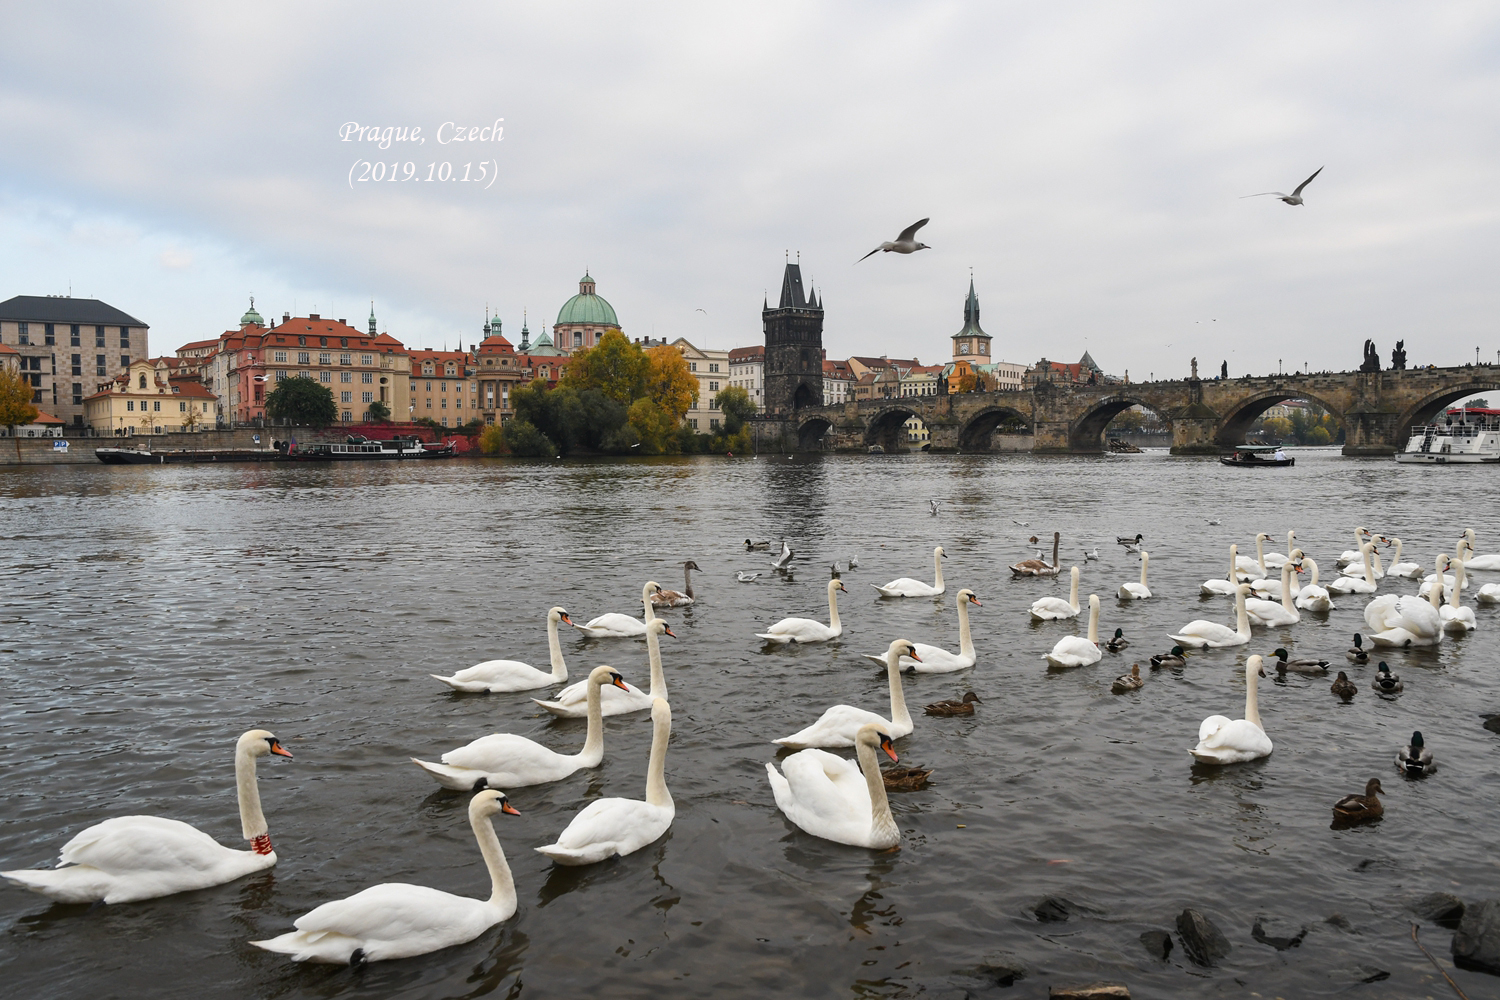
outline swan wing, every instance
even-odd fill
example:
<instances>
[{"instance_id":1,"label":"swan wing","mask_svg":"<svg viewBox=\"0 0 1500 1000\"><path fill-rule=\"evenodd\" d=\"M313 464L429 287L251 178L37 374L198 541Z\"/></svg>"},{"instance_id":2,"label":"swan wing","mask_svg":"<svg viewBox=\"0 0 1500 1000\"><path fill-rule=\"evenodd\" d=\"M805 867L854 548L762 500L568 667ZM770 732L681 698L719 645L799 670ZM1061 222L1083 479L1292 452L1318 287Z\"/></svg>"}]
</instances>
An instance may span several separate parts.
<instances>
[{"instance_id":1,"label":"swan wing","mask_svg":"<svg viewBox=\"0 0 1500 1000\"><path fill-rule=\"evenodd\" d=\"M265 941L251 942L266 950L290 954L296 960L347 962L355 948L362 948L368 960L394 959L424 954L474 939L490 927L513 914L483 901L401 882L376 885L347 898L324 903L294 922L297 931Z\"/></svg>"},{"instance_id":2,"label":"swan wing","mask_svg":"<svg viewBox=\"0 0 1500 1000\"><path fill-rule=\"evenodd\" d=\"M1180 641L1185 638L1190 640L1207 641L1221 641L1236 634L1236 630L1215 622L1204 620L1194 620L1182 628L1179 634L1171 637Z\"/></svg>"},{"instance_id":3,"label":"swan wing","mask_svg":"<svg viewBox=\"0 0 1500 1000\"><path fill-rule=\"evenodd\" d=\"M855 745L855 735L861 726L872 723L878 723L884 726L895 739L911 730L898 731L900 727L874 713L848 705L835 705L826 710L815 723L794 734L772 741L778 744L796 749L811 747L847 747Z\"/></svg>"},{"instance_id":4,"label":"swan wing","mask_svg":"<svg viewBox=\"0 0 1500 1000\"><path fill-rule=\"evenodd\" d=\"M595 636L614 636L619 637L641 635L645 633L646 628L644 623L628 615L616 613L609 613L595 618L580 628L587 634Z\"/></svg>"},{"instance_id":5,"label":"swan wing","mask_svg":"<svg viewBox=\"0 0 1500 1000\"><path fill-rule=\"evenodd\" d=\"M915 642L914 647L921 661L917 662L903 655L898 662L899 670L921 673L940 673L957 671L974 666L975 658L952 652L940 647ZM884 657L879 657L880 662L884 664Z\"/></svg>"},{"instance_id":6,"label":"swan wing","mask_svg":"<svg viewBox=\"0 0 1500 1000\"><path fill-rule=\"evenodd\" d=\"M1062 666L1080 666L1097 662L1103 657L1100 649L1086 639L1075 636L1066 636L1059 640L1047 657L1050 662Z\"/></svg>"},{"instance_id":7,"label":"swan wing","mask_svg":"<svg viewBox=\"0 0 1500 1000\"><path fill-rule=\"evenodd\" d=\"M1137 582L1128 582L1121 585L1118 592L1119 599L1147 599L1151 597L1151 592L1146 586Z\"/></svg>"},{"instance_id":8,"label":"swan wing","mask_svg":"<svg viewBox=\"0 0 1500 1000\"><path fill-rule=\"evenodd\" d=\"M605 716L624 714L651 708L652 700L648 694L627 682L625 691L611 684L600 687L601 713ZM568 686L551 700L531 699L537 704L555 716L569 718L587 718L587 679Z\"/></svg>"},{"instance_id":9,"label":"swan wing","mask_svg":"<svg viewBox=\"0 0 1500 1000\"><path fill-rule=\"evenodd\" d=\"M503 788L520 787L560 779L578 770L579 762L575 756L560 754L527 738L512 734L491 734L444 754L440 760L448 766L486 773L492 786Z\"/></svg>"},{"instance_id":10,"label":"swan wing","mask_svg":"<svg viewBox=\"0 0 1500 1000\"><path fill-rule=\"evenodd\" d=\"M935 596L944 592L927 583L910 578L899 578L883 586L872 585L884 596L912 597L917 596Z\"/></svg>"},{"instance_id":11,"label":"swan wing","mask_svg":"<svg viewBox=\"0 0 1500 1000\"><path fill-rule=\"evenodd\" d=\"M770 626L765 633L757 633L759 637L775 642L795 641L799 642L822 641L838 636L842 629L836 630L830 626L818 621L802 618L786 618Z\"/></svg>"},{"instance_id":12,"label":"swan wing","mask_svg":"<svg viewBox=\"0 0 1500 1000\"><path fill-rule=\"evenodd\" d=\"M450 676L430 675L456 690L472 692L486 691L496 693L530 690L552 684L552 675L520 661L508 660L490 660L459 670Z\"/></svg>"},{"instance_id":13,"label":"swan wing","mask_svg":"<svg viewBox=\"0 0 1500 1000\"><path fill-rule=\"evenodd\" d=\"M1031 607L1030 612L1033 617L1045 620L1051 620L1075 617L1080 613L1080 608L1075 607L1066 600L1054 597L1044 597L1034 602Z\"/></svg>"},{"instance_id":14,"label":"swan wing","mask_svg":"<svg viewBox=\"0 0 1500 1000\"><path fill-rule=\"evenodd\" d=\"M595 800L579 812L558 837L554 844L536 848L542 853L563 864L587 864L617 854L622 856L633 852L662 836L670 826L675 812L672 806L658 807L641 800L617 798Z\"/></svg>"},{"instance_id":15,"label":"swan wing","mask_svg":"<svg viewBox=\"0 0 1500 1000\"><path fill-rule=\"evenodd\" d=\"M195 827L180 821L150 816L124 816L110 819L83 830L64 845L60 853L60 864L74 864L91 867L107 874L118 875L152 872L211 871L224 862L226 854L231 856L249 854L225 847Z\"/></svg>"},{"instance_id":16,"label":"swan wing","mask_svg":"<svg viewBox=\"0 0 1500 1000\"><path fill-rule=\"evenodd\" d=\"M782 762L786 777L777 774L771 763L767 767L777 805L790 821L807 833L837 842L859 844L861 836L868 838L871 827L872 808L865 778L855 763L820 750L808 749L792 755Z\"/></svg>"},{"instance_id":17,"label":"swan wing","mask_svg":"<svg viewBox=\"0 0 1500 1000\"><path fill-rule=\"evenodd\" d=\"M1226 579L1211 579L1203 582L1200 587L1200 592L1206 595L1226 595L1234 593L1236 585Z\"/></svg>"}]
</instances>

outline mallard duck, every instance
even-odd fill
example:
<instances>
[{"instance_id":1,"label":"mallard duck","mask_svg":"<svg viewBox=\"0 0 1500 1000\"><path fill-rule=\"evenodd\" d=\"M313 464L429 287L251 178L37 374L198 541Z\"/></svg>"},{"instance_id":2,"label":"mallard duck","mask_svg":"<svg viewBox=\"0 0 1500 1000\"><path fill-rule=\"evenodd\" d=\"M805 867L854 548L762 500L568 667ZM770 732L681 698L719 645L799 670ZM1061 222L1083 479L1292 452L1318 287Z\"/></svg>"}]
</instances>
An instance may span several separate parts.
<instances>
[{"instance_id":1,"label":"mallard duck","mask_svg":"<svg viewBox=\"0 0 1500 1000\"><path fill-rule=\"evenodd\" d=\"M1403 689L1403 685L1398 675L1392 673L1385 662L1381 661L1378 666L1376 674L1371 685L1373 690L1379 693L1388 694L1400 693Z\"/></svg>"},{"instance_id":2,"label":"mallard duck","mask_svg":"<svg viewBox=\"0 0 1500 1000\"><path fill-rule=\"evenodd\" d=\"M1125 648L1129 645L1129 640L1124 637L1122 628L1116 628L1114 636L1104 643L1104 647L1111 651L1117 652Z\"/></svg>"},{"instance_id":3,"label":"mallard duck","mask_svg":"<svg viewBox=\"0 0 1500 1000\"><path fill-rule=\"evenodd\" d=\"M1133 665L1129 674L1121 675L1114 680L1111 687L1111 691L1116 694L1121 694L1141 689L1146 681L1140 674L1140 667L1138 663Z\"/></svg>"},{"instance_id":4,"label":"mallard duck","mask_svg":"<svg viewBox=\"0 0 1500 1000\"><path fill-rule=\"evenodd\" d=\"M982 701L973 691L967 691L961 700L950 700L933 703L926 706L924 710L926 714L936 716L947 716L970 715L974 714L974 704Z\"/></svg>"},{"instance_id":5,"label":"mallard duck","mask_svg":"<svg viewBox=\"0 0 1500 1000\"><path fill-rule=\"evenodd\" d=\"M1373 778L1368 781L1363 795L1348 795L1337 801L1333 806L1336 821L1353 823L1376 819L1383 815L1383 805L1377 797L1377 793L1384 793L1378 778Z\"/></svg>"},{"instance_id":6,"label":"mallard duck","mask_svg":"<svg viewBox=\"0 0 1500 1000\"><path fill-rule=\"evenodd\" d=\"M1278 673L1283 675L1288 672L1292 672L1308 674L1326 674L1331 662L1325 660L1309 658L1288 659L1288 651L1284 648L1278 648L1273 652L1277 659L1275 666Z\"/></svg>"},{"instance_id":7,"label":"mallard duck","mask_svg":"<svg viewBox=\"0 0 1500 1000\"><path fill-rule=\"evenodd\" d=\"M1144 536L1138 532L1133 538L1129 537L1117 537L1117 544L1124 546L1139 546L1142 541Z\"/></svg>"},{"instance_id":8,"label":"mallard duck","mask_svg":"<svg viewBox=\"0 0 1500 1000\"><path fill-rule=\"evenodd\" d=\"M754 540L746 538L744 545L747 551L760 550L760 551L769 550L771 544L769 540Z\"/></svg>"},{"instance_id":9,"label":"mallard duck","mask_svg":"<svg viewBox=\"0 0 1500 1000\"><path fill-rule=\"evenodd\" d=\"M1167 653L1153 655L1150 659L1151 666L1155 668L1184 666L1186 662L1183 646L1176 645Z\"/></svg>"},{"instance_id":10,"label":"mallard duck","mask_svg":"<svg viewBox=\"0 0 1500 1000\"><path fill-rule=\"evenodd\" d=\"M925 787L932 770L913 767L893 767L882 769L881 774L886 789L892 791L914 791Z\"/></svg>"},{"instance_id":11,"label":"mallard duck","mask_svg":"<svg viewBox=\"0 0 1500 1000\"><path fill-rule=\"evenodd\" d=\"M1432 751L1426 748L1421 731L1414 731L1409 745L1399 749L1395 765L1408 776L1414 777L1432 773L1435 769L1435 760Z\"/></svg>"},{"instance_id":12,"label":"mallard duck","mask_svg":"<svg viewBox=\"0 0 1500 1000\"><path fill-rule=\"evenodd\" d=\"M1346 653L1347 659L1354 663L1363 664L1367 663L1369 658L1369 652L1363 648L1363 639L1361 633L1355 633L1353 637L1353 645Z\"/></svg>"},{"instance_id":13,"label":"mallard duck","mask_svg":"<svg viewBox=\"0 0 1500 1000\"><path fill-rule=\"evenodd\" d=\"M1337 677L1331 685L1331 692L1347 701L1353 698L1357 692L1357 686L1347 676L1346 671L1339 671Z\"/></svg>"}]
</instances>

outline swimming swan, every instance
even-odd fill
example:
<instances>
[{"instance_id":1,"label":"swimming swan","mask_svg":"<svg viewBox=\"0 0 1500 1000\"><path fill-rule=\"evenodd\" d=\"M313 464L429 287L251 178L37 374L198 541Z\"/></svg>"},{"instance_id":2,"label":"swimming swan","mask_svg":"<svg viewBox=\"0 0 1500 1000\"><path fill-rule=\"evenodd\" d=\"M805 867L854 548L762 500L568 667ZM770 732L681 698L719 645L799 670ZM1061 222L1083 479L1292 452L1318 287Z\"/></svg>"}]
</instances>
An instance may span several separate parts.
<instances>
[{"instance_id":1,"label":"swimming swan","mask_svg":"<svg viewBox=\"0 0 1500 1000\"><path fill-rule=\"evenodd\" d=\"M942 569L942 559L946 557L942 545L934 549L935 583L931 585L911 578L898 578L883 586L871 585L880 592L882 597L926 597L942 595L945 591Z\"/></svg>"},{"instance_id":2,"label":"swimming swan","mask_svg":"<svg viewBox=\"0 0 1500 1000\"><path fill-rule=\"evenodd\" d=\"M574 625L578 630L593 638L616 637L634 637L643 636L646 631L646 623L655 618L652 596L662 589L658 583L648 581L643 587L642 596L644 611L643 619L639 620L621 613L608 613L597 617L584 625Z\"/></svg>"},{"instance_id":3,"label":"swimming swan","mask_svg":"<svg viewBox=\"0 0 1500 1000\"><path fill-rule=\"evenodd\" d=\"M916 660L903 656L899 662L900 669L905 672L928 673L939 673L952 672L973 667L977 659L971 635L968 605L983 606L972 590L964 589L958 592L956 601L959 624L960 652L956 654L941 647L920 643L913 644L921 660ZM881 664L886 662L885 655L864 654L866 658Z\"/></svg>"},{"instance_id":4,"label":"swimming swan","mask_svg":"<svg viewBox=\"0 0 1500 1000\"><path fill-rule=\"evenodd\" d=\"M1203 582L1200 587L1200 593L1205 596L1232 596L1238 584L1234 582L1236 571L1237 556L1238 546L1230 545L1229 570L1224 578L1212 579Z\"/></svg>"},{"instance_id":5,"label":"swimming swan","mask_svg":"<svg viewBox=\"0 0 1500 1000\"><path fill-rule=\"evenodd\" d=\"M872 723L880 724L893 740L910 734L914 727L905 702L899 665L902 656L917 660L920 656L912 642L898 638L890 644L885 657L887 669L891 719L887 720L872 712L843 704L831 706L811 725L791 735L772 741L780 745L799 750L809 747L853 747L859 727Z\"/></svg>"},{"instance_id":6,"label":"swimming swan","mask_svg":"<svg viewBox=\"0 0 1500 1000\"><path fill-rule=\"evenodd\" d=\"M1319 585L1319 571L1316 561L1309 557L1304 556L1302 562L1311 574L1311 582L1297 590L1295 603L1298 608L1306 611L1325 612L1335 608L1327 589Z\"/></svg>"},{"instance_id":7,"label":"swimming swan","mask_svg":"<svg viewBox=\"0 0 1500 1000\"><path fill-rule=\"evenodd\" d=\"M1080 571L1077 566L1072 566L1070 573L1071 580L1070 596L1066 601L1058 597L1048 596L1037 599L1030 607L1030 615L1035 620L1057 620L1075 617L1080 613L1079 592Z\"/></svg>"},{"instance_id":8,"label":"swimming swan","mask_svg":"<svg viewBox=\"0 0 1500 1000\"><path fill-rule=\"evenodd\" d=\"M1267 756L1272 752L1274 746L1266 734L1258 712L1257 679L1264 676L1262 656L1252 655L1246 661L1246 701L1244 719L1233 720L1217 715L1206 718L1200 726L1198 745L1190 751L1197 761L1209 764L1227 764L1247 761Z\"/></svg>"},{"instance_id":9,"label":"swimming swan","mask_svg":"<svg viewBox=\"0 0 1500 1000\"><path fill-rule=\"evenodd\" d=\"M836 592L847 590L839 579L831 579L827 586L830 622L827 626L818 621L804 618L786 618L770 626L765 633L757 633L757 637L773 643L786 643L790 642L807 643L827 641L841 635L842 627L837 604Z\"/></svg>"},{"instance_id":10,"label":"swimming swan","mask_svg":"<svg viewBox=\"0 0 1500 1000\"><path fill-rule=\"evenodd\" d=\"M1368 603L1364 610L1364 618L1372 633L1371 639L1376 646L1397 647L1437 645L1443 637L1442 619L1439 609L1443 589L1434 587L1427 598L1389 594L1378 597ZM1448 562L1447 554L1440 554L1437 558L1438 574L1442 573Z\"/></svg>"},{"instance_id":11,"label":"swimming swan","mask_svg":"<svg viewBox=\"0 0 1500 1000\"><path fill-rule=\"evenodd\" d=\"M899 843L900 833L892 816L875 749L883 750L894 762L898 760L890 736L881 723L867 723L856 731L855 742L858 764L819 749L806 749L785 758L780 774L773 763L767 763L767 774L777 806L796 827L816 837L852 846L887 850Z\"/></svg>"},{"instance_id":12,"label":"swimming swan","mask_svg":"<svg viewBox=\"0 0 1500 1000\"><path fill-rule=\"evenodd\" d=\"M1298 561L1289 561L1281 566L1280 602L1261 599L1245 599L1245 607L1254 624L1270 626L1283 626L1295 624L1300 620L1300 614L1293 604L1292 589L1290 581L1293 572L1300 573L1301 569ZM1300 555L1300 550L1294 550L1294 555Z\"/></svg>"},{"instance_id":13,"label":"swimming swan","mask_svg":"<svg viewBox=\"0 0 1500 1000\"><path fill-rule=\"evenodd\" d=\"M1182 628L1179 634L1168 636L1181 645L1196 648L1210 647L1215 648L1247 644L1251 636L1246 604L1246 598L1250 590L1249 584L1238 584L1236 590L1237 628L1233 630L1224 625L1204 620L1194 620Z\"/></svg>"},{"instance_id":14,"label":"swimming swan","mask_svg":"<svg viewBox=\"0 0 1500 1000\"><path fill-rule=\"evenodd\" d=\"M1141 550L1141 572L1139 582L1127 582L1120 585L1116 596L1121 600L1132 600L1147 599L1152 596L1147 584L1147 574L1149 562L1149 554L1144 550Z\"/></svg>"},{"instance_id":15,"label":"swimming swan","mask_svg":"<svg viewBox=\"0 0 1500 1000\"><path fill-rule=\"evenodd\" d=\"M551 672L547 673L520 661L501 659L486 661L458 671L450 677L429 675L456 690L473 693L484 692L499 693L529 690L565 682L568 676L567 668L561 651L558 633L558 622L572 624L567 612L561 607L553 607L548 611L547 627Z\"/></svg>"},{"instance_id":16,"label":"swimming swan","mask_svg":"<svg viewBox=\"0 0 1500 1000\"><path fill-rule=\"evenodd\" d=\"M1456 577L1456 583L1449 591L1448 603L1441 605L1439 611L1444 631L1451 633L1463 633L1478 627L1473 608L1461 606L1461 595L1466 583L1465 574L1466 568L1463 559L1450 562Z\"/></svg>"},{"instance_id":17,"label":"swimming swan","mask_svg":"<svg viewBox=\"0 0 1500 1000\"><path fill-rule=\"evenodd\" d=\"M1090 665L1098 662L1103 656L1098 644L1098 624L1100 604L1098 596L1091 594L1089 600L1090 613L1087 639L1074 636L1063 636L1045 657L1051 666L1064 668Z\"/></svg>"},{"instance_id":18,"label":"swimming swan","mask_svg":"<svg viewBox=\"0 0 1500 1000\"><path fill-rule=\"evenodd\" d=\"M629 683L609 684L600 689L602 715L606 717L651 709L654 698L667 698L667 690L662 665L659 638L663 634L676 638L664 620L657 618L648 623L646 635L650 682L650 692L644 692ZM585 680L566 687L552 700L532 698L535 703L557 717L568 718L587 717L589 710L589 682Z\"/></svg>"},{"instance_id":19,"label":"swimming swan","mask_svg":"<svg viewBox=\"0 0 1500 1000\"><path fill-rule=\"evenodd\" d=\"M1358 576L1341 576L1331 582L1328 589L1333 592L1345 594L1374 594L1379 588L1371 560L1374 542L1367 542L1362 544L1363 573Z\"/></svg>"}]
</instances>

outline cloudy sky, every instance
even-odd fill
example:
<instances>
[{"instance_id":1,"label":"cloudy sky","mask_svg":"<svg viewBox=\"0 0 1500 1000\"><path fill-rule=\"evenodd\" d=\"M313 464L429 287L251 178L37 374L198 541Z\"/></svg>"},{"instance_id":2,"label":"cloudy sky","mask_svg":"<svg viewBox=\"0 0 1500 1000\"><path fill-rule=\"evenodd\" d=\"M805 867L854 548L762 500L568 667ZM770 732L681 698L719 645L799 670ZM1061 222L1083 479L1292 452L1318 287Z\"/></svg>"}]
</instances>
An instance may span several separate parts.
<instances>
[{"instance_id":1,"label":"cloudy sky","mask_svg":"<svg viewBox=\"0 0 1500 1000\"><path fill-rule=\"evenodd\" d=\"M586 3L6 4L0 79L0 295L66 293L102 298L151 324L154 354L232 327L253 293L261 312L365 317L371 297L384 327L413 347L477 342L487 306L516 338L525 308L534 332L551 322L587 267L631 336L684 337L712 348L759 344L761 296L776 292L788 250L825 296L828 353L946 358L972 270L999 358L1073 360L1086 349L1110 372L1182 377L1191 357L1238 372L1354 367L1369 336L1384 353L1403 337L1413 363L1459 364L1500 350L1500 183L1500 9L1491 3L1300 2L926 3ZM487 161L494 182L352 182L362 160L411 164L417 177ZM932 250L854 261L922 216ZM341 142L344 123L421 129L425 144ZM444 122L483 127L504 118L502 142L438 144ZM1301 208L1243 194L1290 189L1320 166Z\"/></svg>"}]
</instances>

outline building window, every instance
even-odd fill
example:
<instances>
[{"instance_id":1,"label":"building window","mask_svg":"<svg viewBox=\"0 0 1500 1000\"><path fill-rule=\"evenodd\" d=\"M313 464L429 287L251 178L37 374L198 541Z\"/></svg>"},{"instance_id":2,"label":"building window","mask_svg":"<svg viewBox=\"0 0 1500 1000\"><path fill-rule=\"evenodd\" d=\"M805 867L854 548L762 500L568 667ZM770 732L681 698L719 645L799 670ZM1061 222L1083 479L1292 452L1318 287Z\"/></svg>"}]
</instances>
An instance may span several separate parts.
<instances>
[{"instance_id":1,"label":"building window","mask_svg":"<svg viewBox=\"0 0 1500 1000\"><path fill-rule=\"evenodd\" d=\"M340 392L340 403L352 403L352 392L347 390Z\"/></svg>"},{"instance_id":2,"label":"building window","mask_svg":"<svg viewBox=\"0 0 1500 1000\"><path fill-rule=\"evenodd\" d=\"M715 430L719 429L720 425L720 421L717 419L710 419L710 429Z\"/></svg>"},{"instance_id":3,"label":"building window","mask_svg":"<svg viewBox=\"0 0 1500 1000\"><path fill-rule=\"evenodd\" d=\"M340 355L340 364L347 366L352 364L352 354L345 353Z\"/></svg>"},{"instance_id":4,"label":"building window","mask_svg":"<svg viewBox=\"0 0 1500 1000\"><path fill-rule=\"evenodd\" d=\"M369 391L361 392L361 401L368 404L373 401L373 393Z\"/></svg>"},{"instance_id":5,"label":"building window","mask_svg":"<svg viewBox=\"0 0 1500 1000\"><path fill-rule=\"evenodd\" d=\"M716 381L711 381L709 384L709 388L710 392L719 392L720 383Z\"/></svg>"},{"instance_id":6,"label":"building window","mask_svg":"<svg viewBox=\"0 0 1500 1000\"><path fill-rule=\"evenodd\" d=\"M277 363L286 363L288 359L288 353L283 350L273 351L273 361Z\"/></svg>"},{"instance_id":7,"label":"building window","mask_svg":"<svg viewBox=\"0 0 1500 1000\"><path fill-rule=\"evenodd\" d=\"M318 374L320 383L331 383L332 379L332 373L328 371L320 371Z\"/></svg>"},{"instance_id":8,"label":"building window","mask_svg":"<svg viewBox=\"0 0 1500 1000\"><path fill-rule=\"evenodd\" d=\"M70 328L70 346L77 347L81 346L80 329L80 324L72 324Z\"/></svg>"},{"instance_id":9,"label":"building window","mask_svg":"<svg viewBox=\"0 0 1500 1000\"><path fill-rule=\"evenodd\" d=\"M697 372L698 368L696 362L689 362L689 366L690 372Z\"/></svg>"},{"instance_id":10,"label":"building window","mask_svg":"<svg viewBox=\"0 0 1500 1000\"><path fill-rule=\"evenodd\" d=\"M445 381L439 381L440 391L446 393L448 383Z\"/></svg>"},{"instance_id":11,"label":"building window","mask_svg":"<svg viewBox=\"0 0 1500 1000\"><path fill-rule=\"evenodd\" d=\"M365 384L373 384L373 373L369 372L361 372L361 382Z\"/></svg>"},{"instance_id":12,"label":"building window","mask_svg":"<svg viewBox=\"0 0 1500 1000\"><path fill-rule=\"evenodd\" d=\"M573 345L575 348L583 346L583 333L576 331L573 334Z\"/></svg>"},{"instance_id":13,"label":"building window","mask_svg":"<svg viewBox=\"0 0 1500 1000\"><path fill-rule=\"evenodd\" d=\"M124 326L119 328L120 338L120 348L130 348L129 328Z\"/></svg>"},{"instance_id":14,"label":"building window","mask_svg":"<svg viewBox=\"0 0 1500 1000\"><path fill-rule=\"evenodd\" d=\"M184 400L179 403L179 408L180 412L186 412L187 408L187 404Z\"/></svg>"},{"instance_id":15,"label":"building window","mask_svg":"<svg viewBox=\"0 0 1500 1000\"><path fill-rule=\"evenodd\" d=\"M160 401L153 401L153 411L159 412L161 408Z\"/></svg>"},{"instance_id":16,"label":"building window","mask_svg":"<svg viewBox=\"0 0 1500 1000\"><path fill-rule=\"evenodd\" d=\"M720 368L719 363L710 363L709 370L711 373L715 373L719 372Z\"/></svg>"},{"instance_id":17,"label":"building window","mask_svg":"<svg viewBox=\"0 0 1500 1000\"><path fill-rule=\"evenodd\" d=\"M73 405L78 406L82 405L83 401L82 383L72 383Z\"/></svg>"},{"instance_id":18,"label":"building window","mask_svg":"<svg viewBox=\"0 0 1500 1000\"><path fill-rule=\"evenodd\" d=\"M319 353L319 365L327 365L331 364L331 355L328 353Z\"/></svg>"},{"instance_id":19,"label":"building window","mask_svg":"<svg viewBox=\"0 0 1500 1000\"><path fill-rule=\"evenodd\" d=\"M699 428L699 424L697 419L693 419L689 421L694 431L697 431Z\"/></svg>"},{"instance_id":20,"label":"building window","mask_svg":"<svg viewBox=\"0 0 1500 1000\"><path fill-rule=\"evenodd\" d=\"M306 365L310 364L310 352L298 352L297 357L297 363L301 365Z\"/></svg>"},{"instance_id":21,"label":"building window","mask_svg":"<svg viewBox=\"0 0 1500 1000\"><path fill-rule=\"evenodd\" d=\"M339 374L339 381L342 383L348 383L352 381L352 372L346 371L341 371Z\"/></svg>"},{"instance_id":22,"label":"building window","mask_svg":"<svg viewBox=\"0 0 1500 1000\"><path fill-rule=\"evenodd\" d=\"M71 361L72 375L77 376L82 376L82 370L81 355L77 354L72 354Z\"/></svg>"},{"instance_id":23,"label":"building window","mask_svg":"<svg viewBox=\"0 0 1500 1000\"><path fill-rule=\"evenodd\" d=\"M127 411L134 412L135 407L133 400L127 400L127 405L126 407Z\"/></svg>"},{"instance_id":24,"label":"building window","mask_svg":"<svg viewBox=\"0 0 1500 1000\"><path fill-rule=\"evenodd\" d=\"M373 355L365 354L361 356L361 365L368 366L373 365Z\"/></svg>"},{"instance_id":25,"label":"building window","mask_svg":"<svg viewBox=\"0 0 1500 1000\"><path fill-rule=\"evenodd\" d=\"M55 345L54 328L54 323L46 323L44 329L44 345Z\"/></svg>"},{"instance_id":26,"label":"building window","mask_svg":"<svg viewBox=\"0 0 1500 1000\"><path fill-rule=\"evenodd\" d=\"M106 346L105 339L105 328L102 326L95 326L95 347L102 348Z\"/></svg>"},{"instance_id":27,"label":"building window","mask_svg":"<svg viewBox=\"0 0 1500 1000\"><path fill-rule=\"evenodd\" d=\"M278 370L275 375L276 382L280 382L288 378L288 372L284 370Z\"/></svg>"},{"instance_id":28,"label":"building window","mask_svg":"<svg viewBox=\"0 0 1500 1000\"><path fill-rule=\"evenodd\" d=\"M351 411L346 410L342 412L342 420L347 423L352 421L352 416Z\"/></svg>"},{"instance_id":29,"label":"building window","mask_svg":"<svg viewBox=\"0 0 1500 1000\"><path fill-rule=\"evenodd\" d=\"M130 355L120 355L120 364L122 368L127 368L130 364Z\"/></svg>"},{"instance_id":30,"label":"building window","mask_svg":"<svg viewBox=\"0 0 1500 1000\"><path fill-rule=\"evenodd\" d=\"M107 374L106 365L106 359L104 355L96 355L96 375L100 376L104 376Z\"/></svg>"},{"instance_id":31,"label":"building window","mask_svg":"<svg viewBox=\"0 0 1500 1000\"><path fill-rule=\"evenodd\" d=\"M306 346L306 336L298 336L297 341L299 346Z\"/></svg>"},{"instance_id":32,"label":"building window","mask_svg":"<svg viewBox=\"0 0 1500 1000\"><path fill-rule=\"evenodd\" d=\"M447 416L443 416L441 419L442 427L448 427L448 420Z\"/></svg>"},{"instance_id":33,"label":"building window","mask_svg":"<svg viewBox=\"0 0 1500 1000\"><path fill-rule=\"evenodd\" d=\"M319 337L319 346L324 347L328 346L328 339L325 337Z\"/></svg>"},{"instance_id":34,"label":"building window","mask_svg":"<svg viewBox=\"0 0 1500 1000\"><path fill-rule=\"evenodd\" d=\"M29 346L29 324L25 322L20 322L17 324L18 336L18 344L22 346Z\"/></svg>"}]
</instances>

